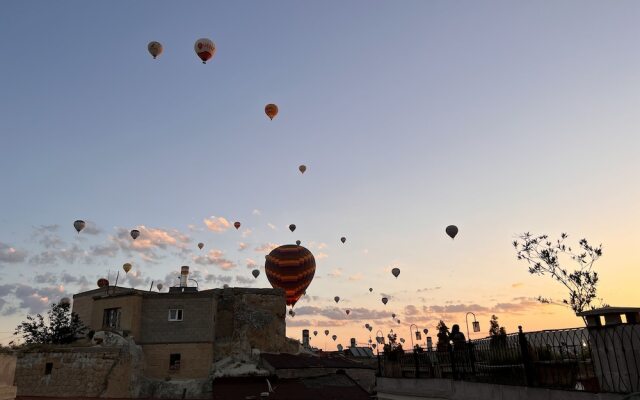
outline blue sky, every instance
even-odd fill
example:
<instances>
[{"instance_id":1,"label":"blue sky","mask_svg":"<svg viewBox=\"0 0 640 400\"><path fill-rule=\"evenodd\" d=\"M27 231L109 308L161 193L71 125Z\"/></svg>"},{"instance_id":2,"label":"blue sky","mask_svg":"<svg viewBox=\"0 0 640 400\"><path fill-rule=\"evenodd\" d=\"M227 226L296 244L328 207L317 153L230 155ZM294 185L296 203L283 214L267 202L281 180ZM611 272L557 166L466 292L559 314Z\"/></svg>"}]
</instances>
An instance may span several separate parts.
<instances>
[{"instance_id":1,"label":"blue sky","mask_svg":"<svg viewBox=\"0 0 640 400\"><path fill-rule=\"evenodd\" d=\"M383 312L378 296L367 296L367 287L394 294L397 312L428 327L440 317L433 307L447 304L499 313L513 331L519 322L534 329L581 323L562 308L536 306L525 300L540 295L563 297L562 289L541 278L528 277L525 265L518 264L509 243L518 232L569 233L574 240L584 236L604 246L601 293L610 304L637 305L640 297L630 283L640 277L636 247L639 199L640 52L638 48L640 5L634 2L387 1L263 2L37 2L0 3L0 169L4 180L0 206L0 286L5 286L0 331L10 331L32 308L20 300L49 293L65 271L92 281L132 260L142 288L187 264L213 276L227 276L231 285L242 285L235 276L250 277L247 258L262 266L265 245L304 241L319 258L317 275L309 290L314 309L301 313L290 323L292 336L304 325L335 325L341 336L356 335L357 321L349 324L323 319L335 292L344 299L344 306ZM148 248L135 250L119 234L141 225L154 229ZM203 66L193 52L193 42L200 37L212 38L218 49L213 61ZM242 231L211 232L203 221L213 216L244 223ZM77 236L70 225L78 217L93 222L98 234ZM538 321L493 305L525 302L519 312L546 314ZM161 41L166 51L154 61L145 50L149 40ZM278 103L281 112L272 122L262 113L265 103ZM445 225L458 224L461 234L453 242L443 234ZM195 258L215 249L212 264L198 265ZM81 282L66 282L64 294L82 289ZM431 288L434 296L419 300L417 290ZM387 271L395 265L404 271L396 281ZM236 267L221 269L220 259L232 261ZM443 317L460 323L460 316L453 311ZM206 242L205 252L195 251L198 241ZM268 285L264 273L253 286ZM299 227L294 235L287 231L290 222ZM303 176L296 169L302 163L309 167ZM17 295L15 285L28 285ZM409 305L423 310L414 315ZM209 288L223 283L211 280Z\"/></svg>"}]
</instances>

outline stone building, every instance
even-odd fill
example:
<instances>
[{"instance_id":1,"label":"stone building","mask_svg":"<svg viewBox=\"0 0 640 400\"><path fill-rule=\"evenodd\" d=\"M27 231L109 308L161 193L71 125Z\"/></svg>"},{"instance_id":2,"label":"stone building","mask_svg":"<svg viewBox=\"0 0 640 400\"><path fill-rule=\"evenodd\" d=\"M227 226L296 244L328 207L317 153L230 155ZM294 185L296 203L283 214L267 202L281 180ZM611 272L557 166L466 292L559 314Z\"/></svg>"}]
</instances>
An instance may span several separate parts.
<instances>
[{"instance_id":1,"label":"stone building","mask_svg":"<svg viewBox=\"0 0 640 400\"><path fill-rule=\"evenodd\" d=\"M79 343L67 348L55 347L22 352L17 359L16 381L19 396L96 397L207 397L213 377L220 374L215 367L222 361L249 363L261 353L295 353L299 351L299 342L285 338L285 294L281 289L225 288L198 291L196 287L187 287L188 268L183 267L180 286L173 287L165 293L109 286L73 295L73 310L93 333L93 340L84 344ZM90 376L84 373L84 384L77 381L81 371L91 371Z\"/></svg>"}]
</instances>

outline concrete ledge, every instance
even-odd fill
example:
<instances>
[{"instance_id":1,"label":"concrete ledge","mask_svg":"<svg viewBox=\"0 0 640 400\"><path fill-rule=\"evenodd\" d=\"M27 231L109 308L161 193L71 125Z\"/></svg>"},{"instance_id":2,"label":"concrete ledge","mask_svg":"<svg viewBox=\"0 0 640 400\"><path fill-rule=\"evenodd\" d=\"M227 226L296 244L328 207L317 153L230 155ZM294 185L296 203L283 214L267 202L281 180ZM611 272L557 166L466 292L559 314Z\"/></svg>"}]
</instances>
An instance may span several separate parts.
<instances>
[{"instance_id":1,"label":"concrete ledge","mask_svg":"<svg viewBox=\"0 0 640 400\"><path fill-rule=\"evenodd\" d=\"M0 385L0 400L13 400L16 398L17 392L17 387L15 386Z\"/></svg>"},{"instance_id":2,"label":"concrete ledge","mask_svg":"<svg viewBox=\"0 0 640 400\"><path fill-rule=\"evenodd\" d=\"M465 400L622 400L624 395L601 393L597 394L574 391L569 391L545 389L469 382L440 379L412 379L390 378L377 378L377 391L379 400L432 399Z\"/></svg>"}]
</instances>

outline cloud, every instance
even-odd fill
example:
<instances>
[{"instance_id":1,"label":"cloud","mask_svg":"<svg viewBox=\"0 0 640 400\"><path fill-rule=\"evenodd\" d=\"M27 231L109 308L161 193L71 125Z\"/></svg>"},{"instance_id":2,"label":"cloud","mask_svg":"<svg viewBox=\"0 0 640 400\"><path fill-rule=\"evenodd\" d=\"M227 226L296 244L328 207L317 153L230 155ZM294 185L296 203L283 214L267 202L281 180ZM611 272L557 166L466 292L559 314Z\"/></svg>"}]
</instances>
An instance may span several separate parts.
<instances>
[{"instance_id":1,"label":"cloud","mask_svg":"<svg viewBox=\"0 0 640 400\"><path fill-rule=\"evenodd\" d=\"M271 229L275 231L276 229L277 231L277 227L273 224L269 222L268 224L267 222L267 226Z\"/></svg>"},{"instance_id":2,"label":"cloud","mask_svg":"<svg viewBox=\"0 0 640 400\"><path fill-rule=\"evenodd\" d=\"M356 273L358 274L353 275L348 278L351 281L357 281L362 280L364 276L360 273Z\"/></svg>"},{"instance_id":3,"label":"cloud","mask_svg":"<svg viewBox=\"0 0 640 400\"><path fill-rule=\"evenodd\" d=\"M510 286L513 288L519 288L524 286L524 283L522 282L516 282L518 283L514 283Z\"/></svg>"},{"instance_id":4,"label":"cloud","mask_svg":"<svg viewBox=\"0 0 640 400\"><path fill-rule=\"evenodd\" d=\"M252 234L252 230L247 228L248 229L244 229L241 235L244 238L246 238Z\"/></svg>"},{"instance_id":5,"label":"cloud","mask_svg":"<svg viewBox=\"0 0 640 400\"><path fill-rule=\"evenodd\" d=\"M0 262L11 263L19 263L24 261L27 256L27 252L17 249L7 244L0 242Z\"/></svg>"},{"instance_id":6,"label":"cloud","mask_svg":"<svg viewBox=\"0 0 640 400\"><path fill-rule=\"evenodd\" d=\"M230 228L232 224L228 220L223 217L219 217L211 216L210 218L206 218L203 220L208 229L214 232L219 232L217 233L223 232Z\"/></svg>"},{"instance_id":7,"label":"cloud","mask_svg":"<svg viewBox=\"0 0 640 400\"><path fill-rule=\"evenodd\" d=\"M114 258L118 253L120 247L117 243L113 242L108 242L108 243L97 245L91 246L90 253L92 256L105 257Z\"/></svg>"},{"instance_id":8,"label":"cloud","mask_svg":"<svg viewBox=\"0 0 640 400\"><path fill-rule=\"evenodd\" d=\"M267 253L278 247L278 245L274 243L264 243L255 248L254 251L263 253L267 252Z\"/></svg>"},{"instance_id":9,"label":"cloud","mask_svg":"<svg viewBox=\"0 0 640 400\"><path fill-rule=\"evenodd\" d=\"M250 258L246 258L245 260L246 266L249 269L253 269L260 268L256 261Z\"/></svg>"},{"instance_id":10,"label":"cloud","mask_svg":"<svg viewBox=\"0 0 640 400\"><path fill-rule=\"evenodd\" d=\"M87 252L74 243L71 247L48 250L45 250L33 256L29 259L30 263L38 265L50 265L55 264L59 261L62 261L68 264L72 264L84 257L86 262Z\"/></svg>"},{"instance_id":11,"label":"cloud","mask_svg":"<svg viewBox=\"0 0 640 400\"><path fill-rule=\"evenodd\" d=\"M441 286L438 286L434 287L430 287L419 289L415 292L421 293L419 292L425 292L439 290L441 289Z\"/></svg>"},{"instance_id":12,"label":"cloud","mask_svg":"<svg viewBox=\"0 0 640 400\"><path fill-rule=\"evenodd\" d=\"M418 315L420 314L420 310L416 307L413 305L407 305L404 310L404 314L408 316L413 316Z\"/></svg>"},{"instance_id":13,"label":"cloud","mask_svg":"<svg viewBox=\"0 0 640 400\"><path fill-rule=\"evenodd\" d=\"M82 234L91 235L98 235L102 233L102 229L99 228L95 222L90 221L86 220L88 221L85 221L85 227L82 231Z\"/></svg>"},{"instance_id":14,"label":"cloud","mask_svg":"<svg viewBox=\"0 0 640 400\"><path fill-rule=\"evenodd\" d=\"M205 277L205 281L208 283L214 283L216 282L229 284L232 280L232 277L223 275L219 275L207 274Z\"/></svg>"},{"instance_id":15,"label":"cloud","mask_svg":"<svg viewBox=\"0 0 640 400\"><path fill-rule=\"evenodd\" d=\"M314 255L315 259L317 259L319 260L328 258L328 256L327 254L322 252L318 252L318 253Z\"/></svg>"},{"instance_id":16,"label":"cloud","mask_svg":"<svg viewBox=\"0 0 640 400\"><path fill-rule=\"evenodd\" d=\"M336 307L326 307L304 306L296 308L296 316L314 315L327 318L334 321L349 321L380 320L389 318L390 313L386 311L374 310L360 307L358 308L350 308L351 313L347 316L343 309Z\"/></svg>"},{"instance_id":17,"label":"cloud","mask_svg":"<svg viewBox=\"0 0 640 400\"><path fill-rule=\"evenodd\" d=\"M261 211L258 209L253 209L252 214L257 216L261 215Z\"/></svg>"},{"instance_id":18,"label":"cloud","mask_svg":"<svg viewBox=\"0 0 640 400\"><path fill-rule=\"evenodd\" d=\"M156 252L158 249L165 250L171 249L178 250L183 253L190 251L190 237L175 229L170 230L159 228L153 228L142 225L135 228L140 231L140 236L134 241L130 236L130 230L125 228L118 228L115 236L110 236L110 241L112 246L116 246L128 255L132 252L136 252L142 255L143 259L147 261L155 261L160 257ZM101 252L104 254L113 254L114 249L108 246L97 246L91 249L95 252Z\"/></svg>"},{"instance_id":19,"label":"cloud","mask_svg":"<svg viewBox=\"0 0 640 400\"><path fill-rule=\"evenodd\" d=\"M209 251L205 256L194 256L193 259L196 264L203 265L215 265L225 270L229 270L234 268L237 266L236 263L228 259L224 258L224 251L214 249Z\"/></svg>"},{"instance_id":20,"label":"cloud","mask_svg":"<svg viewBox=\"0 0 640 400\"><path fill-rule=\"evenodd\" d=\"M341 268L338 268L334 269L326 275L333 278L337 278L342 276L342 270Z\"/></svg>"},{"instance_id":21,"label":"cloud","mask_svg":"<svg viewBox=\"0 0 640 400\"><path fill-rule=\"evenodd\" d=\"M247 277L239 275L238 274L235 278L236 282L245 285L251 284L255 282L255 278L251 277Z\"/></svg>"},{"instance_id":22,"label":"cloud","mask_svg":"<svg viewBox=\"0 0 640 400\"><path fill-rule=\"evenodd\" d=\"M239 242L238 245L238 251L244 251L248 246L248 244L243 242Z\"/></svg>"},{"instance_id":23,"label":"cloud","mask_svg":"<svg viewBox=\"0 0 640 400\"><path fill-rule=\"evenodd\" d=\"M47 287L33 287L28 285L18 283L18 284L0 285L0 297L3 301L2 315L18 314L21 310L25 310L29 314L34 314L41 313L48 308L49 304L59 301L63 297L69 297L62 285Z\"/></svg>"}]
</instances>

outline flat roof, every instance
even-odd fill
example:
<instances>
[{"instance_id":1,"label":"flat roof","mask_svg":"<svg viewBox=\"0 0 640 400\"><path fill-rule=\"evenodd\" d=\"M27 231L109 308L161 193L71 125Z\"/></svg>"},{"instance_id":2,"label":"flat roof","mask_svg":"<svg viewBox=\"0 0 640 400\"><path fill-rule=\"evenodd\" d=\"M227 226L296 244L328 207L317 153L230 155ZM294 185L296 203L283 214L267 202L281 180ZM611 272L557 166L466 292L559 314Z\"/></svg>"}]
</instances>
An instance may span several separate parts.
<instances>
[{"instance_id":1,"label":"flat roof","mask_svg":"<svg viewBox=\"0 0 640 400\"><path fill-rule=\"evenodd\" d=\"M632 313L636 313L640 312L640 307L603 307L595 309L581 312L576 314L578 316L592 316L596 315L617 314Z\"/></svg>"}]
</instances>

